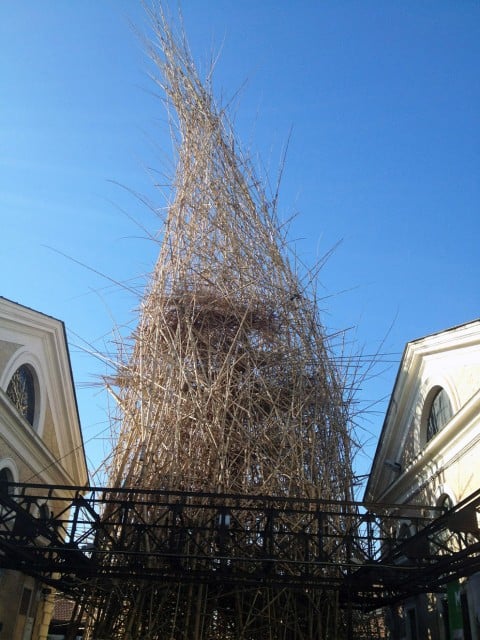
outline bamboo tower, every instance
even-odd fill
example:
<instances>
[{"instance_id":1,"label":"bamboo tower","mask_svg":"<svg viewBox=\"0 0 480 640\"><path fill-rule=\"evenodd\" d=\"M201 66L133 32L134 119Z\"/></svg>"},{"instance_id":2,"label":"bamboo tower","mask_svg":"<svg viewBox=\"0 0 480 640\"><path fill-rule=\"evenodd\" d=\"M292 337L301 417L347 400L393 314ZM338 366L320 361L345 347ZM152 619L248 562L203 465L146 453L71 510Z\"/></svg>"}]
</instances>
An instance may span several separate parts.
<instances>
[{"instance_id":1,"label":"bamboo tower","mask_svg":"<svg viewBox=\"0 0 480 640\"><path fill-rule=\"evenodd\" d=\"M201 82L184 39L175 35L161 11L151 13L156 36L149 50L159 72L157 81L165 95L176 133L177 166L171 203L166 214L158 260L141 304L138 325L129 348L122 350L115 375L107 384L117 400L119 432L109 467L109 486L190 491L350 500L352 481L348 394L344 375L335 362L318 312L315 277L299 275L276 215L276 199L269 200L248 159L242 153L225 112L214 101L209 80ZM99 602L89 637L116 638L229 639L260 640L341 637L341 622L334 598L326 593L293 593L269 588L215 593L205 585L177 585L167 587L139 585L124 588L117 601Z\"/></svg>"}]
</instances>

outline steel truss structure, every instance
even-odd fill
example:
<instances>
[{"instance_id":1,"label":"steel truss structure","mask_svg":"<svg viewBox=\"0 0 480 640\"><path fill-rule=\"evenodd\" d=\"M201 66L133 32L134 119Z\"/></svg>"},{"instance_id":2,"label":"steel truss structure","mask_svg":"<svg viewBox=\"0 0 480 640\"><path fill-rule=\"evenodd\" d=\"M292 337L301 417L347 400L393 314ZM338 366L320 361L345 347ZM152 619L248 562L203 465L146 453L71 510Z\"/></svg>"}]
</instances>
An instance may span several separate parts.
<instances>
[{"instance_id":1,"label":"steel truss structure","mask_svg":"<svg viewBox=\"0 0 480 640\"><path fill-rule=\"evenodd\" d=\"M478 523L480 490L447 512L431 506L371 504L280 497L82 487L3 483L0 489L0 568L22 571L83 602L102 593L107 594L120 583L195 584L222 585L222 589L242 585L247 588L268 586L296 590L334 592L341 606L357 608L366 611L397 602L412 594L441 591L448 582L480 571L480 543ZM403 522L417 533L400 541L395 535Z\"/></svg>"}]
</instances>

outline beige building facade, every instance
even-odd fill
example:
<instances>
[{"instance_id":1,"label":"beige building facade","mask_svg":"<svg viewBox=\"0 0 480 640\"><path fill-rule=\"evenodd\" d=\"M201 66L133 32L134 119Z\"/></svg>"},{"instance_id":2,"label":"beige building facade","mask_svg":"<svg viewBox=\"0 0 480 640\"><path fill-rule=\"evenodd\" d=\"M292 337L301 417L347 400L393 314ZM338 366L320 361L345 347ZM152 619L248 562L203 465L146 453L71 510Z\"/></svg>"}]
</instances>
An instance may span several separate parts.
<instances>
[{"instance_id":1,"label":"beige building facade","mask_svg":"<svg viewBox=\"0 0 480 640\"><path fill-rule=\"evenodd\" d=\"M86 486L88 477L64 324L61 321L0 297L0 480L46 484ZM32 578L15 571L0 569L0 639L13 640L46 640L53 604L53 593ZM7 491L6 484L0 485L0 491ZM49 514L48 503L41 507Z\"/></svg>"},{"instance_id":2,"label":"beige building facade","mask_svg":"<svg viewBox=\"0 0 480 640\"><path fill-rule=\"evenodd\" d=\"M369 502L439 506L447 510L467 498L480 489L480 320L463 325L410 342L406 346L393 390L365 494L365 500ZM454 583L441 593L416 596L407 601L395 612L391 612L390 637L400 640L430 639L435 640L480 640L480 573ZM416 533L414 523L404 519L394 533L400 540ZM463 534L462 545L479 542L479 528ZM459 544L458 537L444 535L446 545Z\"/></svg>"}]
</instances>

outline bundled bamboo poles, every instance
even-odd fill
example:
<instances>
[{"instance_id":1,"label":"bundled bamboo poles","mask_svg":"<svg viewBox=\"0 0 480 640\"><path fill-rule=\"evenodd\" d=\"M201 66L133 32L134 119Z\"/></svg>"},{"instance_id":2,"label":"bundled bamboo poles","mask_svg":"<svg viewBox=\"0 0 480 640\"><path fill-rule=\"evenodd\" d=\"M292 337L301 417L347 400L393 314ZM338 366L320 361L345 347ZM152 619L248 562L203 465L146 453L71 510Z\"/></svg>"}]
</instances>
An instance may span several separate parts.
<instances>
[{"instance_id":1,"label":"bundled bamboo poles","mask_svg":"<svg viewBox=\"0 0 480 640\"><path fill-rule=\"evenodd\" d=\"M275 212L275 202L269 201L249 161L242 155L225 113L215 105L209 85L201 82L183 39L175 36L160 10L152 15L156 35L150 51L175 124L178 159L173 198L166 217L159 257L141 306L139 322L131 344L119 360L116 376L107 383L118 402L120 428L109 471L109 486L349 500L352 481L348 404L345 382L331 354L319 315L314 279L298 277ZM268 588L213 590L207 585L136 585L97 603L97 620L90 631L91 637L118 638L171 638L187 640L204 638L287 639L340 637L341 624L334 594L302 592Z\"/></svg>"}]
</instances>

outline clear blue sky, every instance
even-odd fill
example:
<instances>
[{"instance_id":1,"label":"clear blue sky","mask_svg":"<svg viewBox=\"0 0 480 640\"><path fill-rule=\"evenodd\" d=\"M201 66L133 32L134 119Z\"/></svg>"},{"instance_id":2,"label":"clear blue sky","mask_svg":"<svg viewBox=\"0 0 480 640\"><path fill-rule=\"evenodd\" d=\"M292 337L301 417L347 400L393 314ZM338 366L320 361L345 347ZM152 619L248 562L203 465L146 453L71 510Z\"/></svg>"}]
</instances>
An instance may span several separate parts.
<instances>
[{"instance_id":1,"label":"clear blue sky","mask_svg":"<svg viewBox=\"0 0 480 640\"><path fill-rule=\"evenodd\" d=\"M325 296L325 324L333 330L356 327L349 335L357 351L386 353L374 379L362 386L357 399L364 406L379 401L359 435L367 443L358 465L363 474L373 453L385 409L383 398L390 393L403 347L407 341L479 317L480 153L480 3L475 0L387 1L186 0L183 4L185 26L198 67L205 70L212 55L221 50L215 81L216 94L228 101L242 88L233 105L238 137L275 179L285 141L292 130L280 201L281 217L297 214L290 231L298 253L309 265L342 240L323 272L321 293ZM148 77L149 64L132 24L144 32L146 22L141 3L135 0L3 0L0 4L0 295L64 320L68 330L84 435L92 466L102 457L107 416L105 396L90 384L103 367L80 348L85 342L102 351L108 348L110 328L133 321L136 298L93 272L140 286L155 261L156 247L124 212L155 234L159 221L115 182L163 203L162 193L154 193L145 166L170 171L172 154L162 106ZM57 253L67 254L92 269L84 268Z\"/></svg>"}]
</instances>

